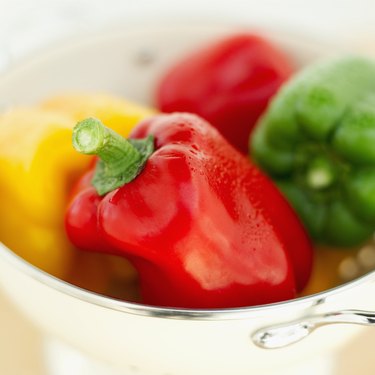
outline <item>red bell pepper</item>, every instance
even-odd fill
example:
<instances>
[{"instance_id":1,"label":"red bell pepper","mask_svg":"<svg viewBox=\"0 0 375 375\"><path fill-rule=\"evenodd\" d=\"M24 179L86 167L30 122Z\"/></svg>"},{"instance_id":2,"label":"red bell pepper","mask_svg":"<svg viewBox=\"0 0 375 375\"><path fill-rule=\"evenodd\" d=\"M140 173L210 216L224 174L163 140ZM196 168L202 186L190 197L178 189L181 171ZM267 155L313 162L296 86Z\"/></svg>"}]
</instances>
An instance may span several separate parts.
<instances>
[{"instance_id":1,"label":"red bell pepper","mask_svg":"<svg viewBox=\"0 0 375 375\"><path fill-rule=\"evenodd\" d=\"M66 212L66 230L71 241L78 247L85 250L112 253L128 258L139 272L143 302L151 305L202 308L250 306L289 299L305 286L311 270L312 254L310 243L294 212L270 180L264 175L244 156L227 143L217 130L195 115L185 114L159 115L137 125L130 139L126 140L105 127L96 119L85 120L76 126L73 137L75 146L78 151L99 156L98 162L79 182L74 191L71 203Z\"/></svg>"},{"instance_id":2,"label":"red bell pepper","mask_svg":"<svg viewBox=\"0 0 375 375\"><path fill-rule=\"evenodd\" d=\"M157 86L156 95L156 105L164 112L184 111L197 114L204 118L217 128L229 142L241 151L247 154L249 135L257 120L265 109L270 99L277 91L281 85L293 72L292 65L289 58L275 46L261 37L251 34L239 34L224 39L207 46L187 56L170 68Z\"/></svg>"}]
</instances>

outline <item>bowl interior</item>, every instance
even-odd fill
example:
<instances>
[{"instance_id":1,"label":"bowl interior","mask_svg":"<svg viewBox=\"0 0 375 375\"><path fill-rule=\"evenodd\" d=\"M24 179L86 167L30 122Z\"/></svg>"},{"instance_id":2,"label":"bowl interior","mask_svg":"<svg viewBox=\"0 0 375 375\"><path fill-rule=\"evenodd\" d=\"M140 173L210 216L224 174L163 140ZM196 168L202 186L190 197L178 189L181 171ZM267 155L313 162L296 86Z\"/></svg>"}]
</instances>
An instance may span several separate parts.
<instances>
[{"instance_id":1,"label":"bowl interior","mask_svg":"<svg viewBox=\"0 0 375 375\"><path fill-rule=\"evenodd\" d=\"M170 63L178 59L189 51L195 49L211 40L230 33L252 29L235 26L214 24L210 26L188 26L180 25L164 27L107 30L67 40L58 46L37 52L14 65L0 76L0 108L4 109L22 105L31 105L52 95L67 92L87 91L92 92L107 92L123 96L129 99L148 105L153 105L153 89L160 75ZM216 317L224 311L197 311L185 309L161 309L117 301L80 290L41 272L0 247L0 256L5 254L7 261L12 257L11 263L25 272L59 290L94 303L108 303L110 307L141 314L162 315L170 317L198 317L202 319ZM253 30L267 37L290 55L297 67L302 67L318 59L332 54L332 46L293 34L276 30ZM244 311L257 308L246 309L228 309L240 314ZM300 300L308 300L308 297Z\"/></svg>"}]
</instances>

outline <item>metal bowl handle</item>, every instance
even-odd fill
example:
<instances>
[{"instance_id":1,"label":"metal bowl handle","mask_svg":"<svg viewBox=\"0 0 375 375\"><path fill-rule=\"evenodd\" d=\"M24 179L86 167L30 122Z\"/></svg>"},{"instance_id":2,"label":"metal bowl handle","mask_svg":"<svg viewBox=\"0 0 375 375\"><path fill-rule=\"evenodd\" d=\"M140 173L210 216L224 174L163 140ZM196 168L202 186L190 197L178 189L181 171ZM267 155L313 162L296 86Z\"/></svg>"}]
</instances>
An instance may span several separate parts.
<instances>
[{"instance_id":1,"label":"metal bowl handle","mask_svg":"<svg viewBox=\"0 0 375 375\"><path fill-rule=\"evenodd\" d=\"M375 312L359 310L343 310L324 314L307 316L303 318L287 323L283 324L266 327L258 330L251 337L253 342L259 347L266 349L273 349L282 348L295 343L305 338L316 329L323 326L331 324L355 324L368 326L375 325Z\"/></svg>"}]
</instances>

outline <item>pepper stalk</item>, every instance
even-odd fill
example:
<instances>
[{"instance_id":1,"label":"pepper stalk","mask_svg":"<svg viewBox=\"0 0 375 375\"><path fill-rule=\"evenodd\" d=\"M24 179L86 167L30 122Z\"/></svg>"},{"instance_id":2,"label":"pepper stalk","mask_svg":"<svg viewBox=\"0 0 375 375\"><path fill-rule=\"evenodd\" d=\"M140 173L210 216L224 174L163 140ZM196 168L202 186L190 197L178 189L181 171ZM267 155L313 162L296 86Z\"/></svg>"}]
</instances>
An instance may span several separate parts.
<instances>
[{"instance_id":1,"label":"pepper stalk","mask_svg":"<svg viewBox=\"0 0 375 375\"><path fill-rule=\"evenodd\" d=\"M154 151L154 137L151 135L143 139L126 139L112 130L103 125L101 121L95 118L88 118L78 123L73 130L73 146L78 152L89 155L97 155L99 158L92 181L92 183L99 195L104 195L134 180L141 172L145 165L147 160Z\"/></svg>"}]
</instances>

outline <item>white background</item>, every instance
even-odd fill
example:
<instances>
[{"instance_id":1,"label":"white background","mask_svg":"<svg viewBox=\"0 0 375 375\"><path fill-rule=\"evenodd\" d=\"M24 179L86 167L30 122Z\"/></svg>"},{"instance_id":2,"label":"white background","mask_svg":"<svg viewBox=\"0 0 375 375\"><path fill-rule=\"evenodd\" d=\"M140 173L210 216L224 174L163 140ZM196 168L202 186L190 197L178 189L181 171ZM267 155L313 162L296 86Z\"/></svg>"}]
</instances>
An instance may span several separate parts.
<instances>
[{"instance_id":1,"label":"white background","mask_svg":"<svg viewBox=\"0 0 375 375\"><path fill-rule=\"evenodd\" d=\"M0 67L6 63L9 58L13 59L37 47L66 35L91 29L110 22L115 23L153 22L167 15L175 15L177 20L183 18L194 21L211 18L235 18L242 23L275 27L286 27L290 30L323 39L327 42L353 44L375 45L375 0L369 0L233 0L229 1L215 0L190 0L186 1L172 0L0 0Z\"/></svg>"}]
</instances>

